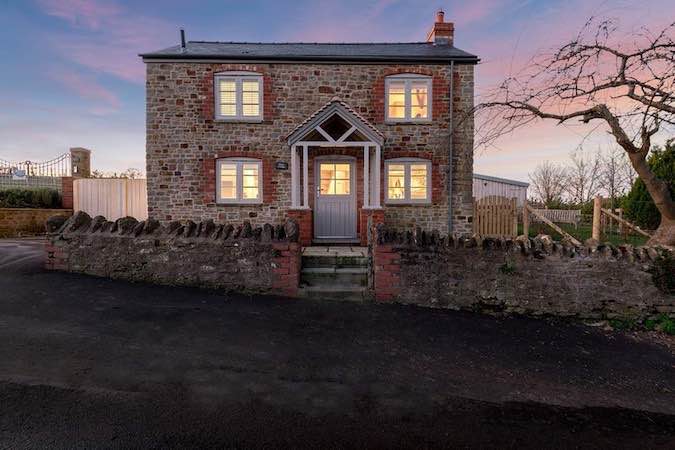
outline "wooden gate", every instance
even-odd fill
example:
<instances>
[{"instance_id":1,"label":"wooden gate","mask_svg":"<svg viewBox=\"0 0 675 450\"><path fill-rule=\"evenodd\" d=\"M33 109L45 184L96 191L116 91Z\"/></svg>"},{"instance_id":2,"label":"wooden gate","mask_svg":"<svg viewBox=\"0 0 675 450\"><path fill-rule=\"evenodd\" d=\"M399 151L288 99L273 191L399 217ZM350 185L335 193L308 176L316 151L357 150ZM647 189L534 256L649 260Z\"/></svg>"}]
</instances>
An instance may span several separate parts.
<instances>
[{"instance_id":1,"label":"wooden gate","mask_svg":"<svg viewBox=\"0 0 675 450\"><path fill-rule=\"evenodd\" d=\"M517 237L517 199L497 196L488 196L474 201L474 233L484 237Z\"/></svg>"}]
</instances>

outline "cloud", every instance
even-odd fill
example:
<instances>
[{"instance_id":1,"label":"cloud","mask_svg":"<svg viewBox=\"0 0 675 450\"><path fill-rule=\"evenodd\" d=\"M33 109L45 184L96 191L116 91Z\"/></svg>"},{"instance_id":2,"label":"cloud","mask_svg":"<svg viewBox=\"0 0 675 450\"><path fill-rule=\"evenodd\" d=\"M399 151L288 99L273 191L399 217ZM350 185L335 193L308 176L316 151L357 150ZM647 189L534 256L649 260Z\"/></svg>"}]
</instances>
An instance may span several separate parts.
<instances>
[{"instance_id":1,"label":"cloud","mask_svg":"<svg viewBox=\"0 0 675 450\"><path fill-rule=\"evenodd\" d=\"M51 78L63 84L66 88L75 93L80 97L86 100L96 101L97 105L90 112L100 115L116 111L120 108L121 103L117 95L112 92L96 81L94 77L81 74L81 73L71 70L58 69L48 72Z\"/></svg>"},{"instance_id":2,"label":"cloud","mask_svg":"<svg viewBox=\"0 0 675 450\"><path fill-rule=\"evenodd\" d=\"M176 31L177 27L164 20L132 13L126 8L114 2L98 0L40 0L40 5L46 14L67 21L73 29L47 39L63 57L95 71L112 75L123 80L135 83L143 83L145 74L143 63L137 55L142 52L155 50L166 46L165 37Z\"/></svg>"}]
</instances>

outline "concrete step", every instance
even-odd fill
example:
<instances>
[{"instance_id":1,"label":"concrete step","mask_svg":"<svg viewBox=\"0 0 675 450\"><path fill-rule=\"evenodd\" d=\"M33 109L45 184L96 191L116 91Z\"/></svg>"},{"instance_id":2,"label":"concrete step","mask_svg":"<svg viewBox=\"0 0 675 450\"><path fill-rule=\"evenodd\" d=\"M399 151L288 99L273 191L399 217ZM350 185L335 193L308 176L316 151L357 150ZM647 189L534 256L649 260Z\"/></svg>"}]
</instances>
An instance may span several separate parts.
<instances>
[{"instance_id":1,"label":"concrete step","mask_svg":"<svg viewBox=\"0 0 675 450\"><path fill-rule=\"evenodd\" d=\"M362 256L312 255L302 255L302 267L313 268L325 268L329 267L342 268L354 268L367 267L368 263L368 257Z\"/></svg>"},{"instance_id":2,"label":"concrete step","mask_svg":"<svg viewBox=\"0 0 675 450\"><path fill-rule=\"evenodd\" d=\"M367 286L368 282L368 271L366 267L350 267L346 268L334 267L303 267L301 274L301 285L313 287L329 287L338 289L344 287L360 287Z\"/></svg>"},{"instance_id":3,"label":"concrete step","mask_svg":"<svg viewBox=\"0 0 675 450\"><path fill-rule=\"evenodd\" d=\"M339 289L323 286L304 286L299 289L299 296L303 298L321 300L357 301L365 301L368 297L368 291L366 287L343 287Z\"/></svg>"}]
</instances>

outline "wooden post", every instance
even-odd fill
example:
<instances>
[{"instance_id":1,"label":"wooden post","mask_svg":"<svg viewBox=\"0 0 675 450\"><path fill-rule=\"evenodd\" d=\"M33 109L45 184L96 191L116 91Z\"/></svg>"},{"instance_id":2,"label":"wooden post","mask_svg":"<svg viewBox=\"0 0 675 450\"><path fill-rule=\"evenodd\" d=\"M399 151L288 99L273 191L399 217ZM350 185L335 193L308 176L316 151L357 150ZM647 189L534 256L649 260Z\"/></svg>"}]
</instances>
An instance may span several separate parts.
<instances>
[{"instance_id":1,"label":"wooden post","mask_svg":"<svg viewBox=\"0 0 675 450\"><path fill-rule=\"evenodd\" d=\"M525 201L523 208L523 234L527 237L529 237L529 228L530 222L529 211L527 205L527 201Z\"/></svg>"},{"instance_id":2,"label":"wooden post","mask_svg":"<svg viewBox=\"0 0 675 450\"><path fill-rule=\"evenodd\" d=\"M600 196L596 196L594 200L593 220L592 225L592 239L600 241L601 231L601 219L602 199Z\"/></svg>"}]
</instances>

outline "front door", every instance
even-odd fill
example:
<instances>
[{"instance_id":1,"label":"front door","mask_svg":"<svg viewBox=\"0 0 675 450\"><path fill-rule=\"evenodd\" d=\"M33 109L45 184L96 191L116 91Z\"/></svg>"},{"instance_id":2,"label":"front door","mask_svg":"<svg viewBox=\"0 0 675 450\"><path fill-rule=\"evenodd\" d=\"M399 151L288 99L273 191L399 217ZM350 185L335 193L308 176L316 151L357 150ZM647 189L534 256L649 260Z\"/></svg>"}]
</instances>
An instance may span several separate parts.
<instances>
[{"instance_id":1,"label":"front door","mask_svg":"<svg viewBox=\"0 0 675 450\"><path fill-rule=\"evenodd\" d=\"M314 218L314 230L315 238L329 240L351 240L357 238L357 222L355 174L355 165L353 159L318 159L315 164L315 180L316 192Z\"/></svg>"}]
</instances>

